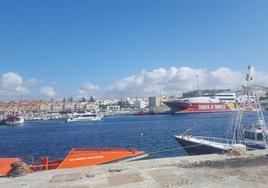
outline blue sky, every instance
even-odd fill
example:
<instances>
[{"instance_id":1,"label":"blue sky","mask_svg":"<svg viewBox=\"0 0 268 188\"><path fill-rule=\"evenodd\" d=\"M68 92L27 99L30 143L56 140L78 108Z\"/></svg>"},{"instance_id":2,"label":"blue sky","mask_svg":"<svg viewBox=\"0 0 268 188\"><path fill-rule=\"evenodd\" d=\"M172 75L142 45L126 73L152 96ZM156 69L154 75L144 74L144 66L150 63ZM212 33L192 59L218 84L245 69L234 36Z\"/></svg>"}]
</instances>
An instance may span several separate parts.
<instances>
[{"instance_id":1,"label":"blue sky","mask_svg":"<svg viewBox=\"0 0 268 188\"><path fill-rule=\"evenodd\" d=\"M107 87L129 76L140 74L141 70L152 71L160 68L169 69L173 67L189 67L195 69L215 70L222 66L235 71L243 71L247 64L252 64L258 70L265 72L268 68L268 20L268 1L261 0L161 0L35 0L0 0L0 74L11 72L18 74L25 80L32 79L38 80L34 87L36 91L42 86L50 86L56 89L59 95L71 95L85 84L89 82L102 87Z\"/></svg>"}]
</instances>

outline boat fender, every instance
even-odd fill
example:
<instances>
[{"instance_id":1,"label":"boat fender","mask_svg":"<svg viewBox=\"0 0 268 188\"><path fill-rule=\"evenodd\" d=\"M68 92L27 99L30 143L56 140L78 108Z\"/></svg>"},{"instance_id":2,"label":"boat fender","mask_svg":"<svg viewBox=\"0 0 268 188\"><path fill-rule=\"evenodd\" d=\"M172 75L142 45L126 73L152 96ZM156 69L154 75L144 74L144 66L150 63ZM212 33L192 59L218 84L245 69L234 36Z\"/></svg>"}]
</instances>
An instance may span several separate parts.
<instances>
[{"instance_id":1,"label":"boat fender","mask_svg":"<svg viewBox=\"0 0 268 188\"><path fill-rule=\"evenodd\" d=\"M230 149L229 154L234 155L244 155L246 152L246 146L242 144L233 144L231 150Z\"/></svg>"}]
</instances>

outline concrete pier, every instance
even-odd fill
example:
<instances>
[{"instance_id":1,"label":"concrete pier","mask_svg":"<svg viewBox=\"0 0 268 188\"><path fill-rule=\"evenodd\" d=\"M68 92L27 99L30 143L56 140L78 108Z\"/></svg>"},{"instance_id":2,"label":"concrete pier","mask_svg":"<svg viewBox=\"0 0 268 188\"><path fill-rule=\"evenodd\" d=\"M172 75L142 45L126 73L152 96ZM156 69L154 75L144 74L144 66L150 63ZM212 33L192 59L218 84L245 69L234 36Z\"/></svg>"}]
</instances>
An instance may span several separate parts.
<instances>
[{"instance_id":1,"label":"concrete pier","mask_svg":"<svg viewBox=\"0 0 268 188\"><path fill-rule=\"evenodd\" d=\"M16 188L20 187L27 188L89 188L116 187L121 188L130 187L137 188L142 187L146 188L150 187L178 187L189 188L202 187L206 188L225 187L241 187L245 188L256 187L266 188L268 184L268 151L260 151L248 152L242 156L219 155L215 154L211 155L193 156L169 158L147 160L131 162L121 162L112 164L74 169L59 170L47 171L30 174L26 176L14 178L0 178L0 188Z\"/></svg>"}]
</instances>

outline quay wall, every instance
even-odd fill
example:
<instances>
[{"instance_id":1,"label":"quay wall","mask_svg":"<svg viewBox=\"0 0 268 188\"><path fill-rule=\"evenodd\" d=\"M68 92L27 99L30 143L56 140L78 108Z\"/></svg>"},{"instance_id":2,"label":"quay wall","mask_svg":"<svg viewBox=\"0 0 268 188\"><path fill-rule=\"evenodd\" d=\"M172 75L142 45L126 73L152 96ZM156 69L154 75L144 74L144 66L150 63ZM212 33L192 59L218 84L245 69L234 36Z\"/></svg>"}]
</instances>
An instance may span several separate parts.
<instances>
[{"instance_id":1,"label":"quay wall","mask_svg":"<svg viewBox=\"0 0 268 188\"><path fill-rule=\"evenodd\" d=\"M196 187L241 187L245 188L254 187L267 187L268 181L268 151L263 150L261 151L251 151L242 156L220 155L216 154L197 156L192 156L168 158L146 160L131 162L121 162L105 165L72 169L47 171L30 174L26 176L14 178L0 178L0 188L15 188L19 187L36 188L83 188L90 187L94 188L105 187L145 187L185 187L189 188Z\"/></svg>"}]
</instances>

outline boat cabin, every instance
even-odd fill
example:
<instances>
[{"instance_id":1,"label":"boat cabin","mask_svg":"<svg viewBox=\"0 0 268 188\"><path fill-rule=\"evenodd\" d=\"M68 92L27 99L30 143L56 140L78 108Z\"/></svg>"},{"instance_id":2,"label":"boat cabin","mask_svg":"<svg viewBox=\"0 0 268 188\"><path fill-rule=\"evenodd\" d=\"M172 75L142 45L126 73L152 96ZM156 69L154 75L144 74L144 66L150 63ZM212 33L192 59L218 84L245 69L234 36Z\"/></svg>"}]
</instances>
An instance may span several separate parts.
<instances>
[{"instance_id":1,"label":"boat cabin","mask_svg":"<svg viewBox=\"0 0 268 188\"><path fill-rule=\"evenodd\" d=\"M244 131L245 135L245 139L258 141L262 141L263 139L263 134L261 129L257 128L252 128Z\"/></svg>"}]
</instances>

